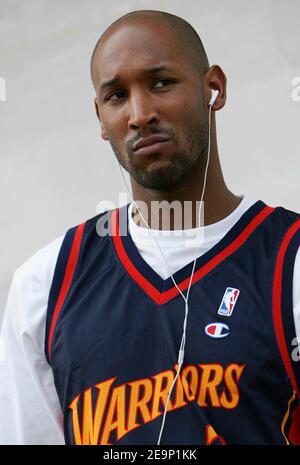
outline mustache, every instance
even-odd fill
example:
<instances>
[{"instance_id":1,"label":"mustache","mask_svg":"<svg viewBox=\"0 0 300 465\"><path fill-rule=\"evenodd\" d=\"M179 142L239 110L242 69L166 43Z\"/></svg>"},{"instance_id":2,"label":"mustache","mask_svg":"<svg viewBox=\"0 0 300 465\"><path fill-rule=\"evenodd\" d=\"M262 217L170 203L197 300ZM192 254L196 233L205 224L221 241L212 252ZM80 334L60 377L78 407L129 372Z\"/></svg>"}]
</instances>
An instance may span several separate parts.
<instances>
[{"instance_id":1,"label":"mustache","mask_svg":"<svg viewBox=\"0 0 300 465\"><path fill-rule=\"evenodd\" d=\"M126 143L128 149L133 150L134 143L135 144L136 144L138 140L143 138L147 138L153 135L160 135L167 136L172 140L174 140L174 135L172 131L164 129L150 128L138 132L133 140L128 141L127 145Z\"/></svg>"}]
</instances>

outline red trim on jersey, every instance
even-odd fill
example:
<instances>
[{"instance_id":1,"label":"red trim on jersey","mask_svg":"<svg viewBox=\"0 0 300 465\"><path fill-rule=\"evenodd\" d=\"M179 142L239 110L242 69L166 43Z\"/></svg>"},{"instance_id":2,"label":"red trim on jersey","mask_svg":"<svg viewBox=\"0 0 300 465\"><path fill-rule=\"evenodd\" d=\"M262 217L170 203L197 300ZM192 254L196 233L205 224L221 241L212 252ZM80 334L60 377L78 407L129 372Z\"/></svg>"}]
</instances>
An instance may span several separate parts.
<instances>
[{"instance_id":1,"label":"red trim on jersey","mask_svg":"<svg viewBox=\"0 0 300 465\"><path fill-rule=\"evenodd\" d=\"M275 268L272 297L273 303L273 318L278 347L289 378L297 394L298 398L300 398L300 393L298 384L297 384L287 348L284 332L282 317L282 283L284 259L289 244L295 234L300 227L300 220L297 220L287 231L283 239L277 256Z\"/></svg>"},{"instance_id":2,"label":"red trim on jersey","mask_svg":"<svg viewBox=\"0 0 300 465\"><path fill-rule=\"evenodd\" d=\"M53 336L57 320L61 309L70 287L72 281L76 266L79 254L80 247L82 239L85 223L82 223L77 227L67 264L62 284L56 305L54 311L49 333L48 346L48 350L49 360L51 360L51 348Z\"/></svg>"},{"instance_id":3,"label":"red trim on jersey","mask_svg":"<svg viewBox=\"0 0 300 465\"><path fill-rule=\"evenodd\" d=\"M144 290L155 302L159 303L161 293L140 273L136 268L126 253L120 235L118 215L119 209L117 209L112 212L111 220L112 228L112 236L115 247L119 257L122 263L131 277L141 286Z\"/></svg>"},{"instance_id":4,"label":"red trim on jersey","mask_svg":"<svg viewBox=\"0 0 300 465\"><path fill-rule=\"evenodd\" d=\"M123 245L121 237L119 234L119 217L118 208L112 212L111 220L112 222L112 236L116 251L122 263L129 274L146 293L159 305L165 304L179 293L178 289L174 286L168 290L161 293L139 272L128 256ZM240 235L230 244L223 250L196 271L194 273L192 281L192 284L203 278L207 274L221 262L233 253L246 242L249 237L260 224L274 211L273 207L265 206L261 212L256 215ZM177 284L181 292L189 287L190 275L189 277Z\"/></svg>"}]
</instances>

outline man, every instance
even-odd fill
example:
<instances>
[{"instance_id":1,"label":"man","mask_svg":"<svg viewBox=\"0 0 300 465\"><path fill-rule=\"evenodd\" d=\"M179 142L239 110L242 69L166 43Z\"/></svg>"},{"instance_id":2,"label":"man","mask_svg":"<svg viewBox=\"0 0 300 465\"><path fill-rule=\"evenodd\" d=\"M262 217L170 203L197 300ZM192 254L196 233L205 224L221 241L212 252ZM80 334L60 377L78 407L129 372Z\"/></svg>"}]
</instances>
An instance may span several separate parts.
<instances>
[{"instance_id":1,"label":"man","mask_svg":"<svg viewBox=\"0 0 300 465\"><path fill-rule=\"evenodd\" d=\"M6 352L1 368L1 418L0 435L2 443L81 444L278 444L299 443L299 370L295 339L300 333L300 223L298 214L233 194L227 187L223 178L217 148L215 113L226 104L226 77L218 65L210 67L200 39L188 23L174 15L150 10L133 12L114 22L99 39L92 56L91 73L96 93L95 106L101 125L101 137L110 142L118 161L130 175L133 203L87 220L39 251L15 272L8 299L2 331ZM169 228L157 223L159 208L154 201L178 202L185 213L187 200L191 206L189 227L178 225L177 210L171 212ZM200 231L205 232L202 244L188 241L186 237L195 238ZM204 204L204 227L200 226L199 200ZM211 103L212 90L219 90L215 103ZM127 225L130 233L122 234Z\"/></svg>"}]
</instances>

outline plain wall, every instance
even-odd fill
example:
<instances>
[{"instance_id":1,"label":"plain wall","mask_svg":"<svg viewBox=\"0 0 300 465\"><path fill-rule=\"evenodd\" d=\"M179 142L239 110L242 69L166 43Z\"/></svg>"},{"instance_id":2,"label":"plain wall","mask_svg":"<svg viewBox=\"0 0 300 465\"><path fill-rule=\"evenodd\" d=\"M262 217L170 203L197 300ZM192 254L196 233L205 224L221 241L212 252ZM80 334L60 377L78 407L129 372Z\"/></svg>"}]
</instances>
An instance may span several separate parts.
<instances>
[{"instance_id":1,"label":"plain wall","mask_svg":"<svg viewBox=\"0 0 300 465\"><path fill-rule=\"evenodd\" d=\"M300 3L296 0L283 1L261 0L248 1L232 0L214 2L189 0L132 1L102 0L77 1L15 0L0 0L0 75L6 81L6 102L0 101L0 195L1 202L0 321L14 270L37 250L65 232L70 227L95 215L99 201L111 200L118 206L119 192L127 192L110 145L102 140L93 101L95 95L89 76L90 58L96 41L107 26L120 16L130 11L142 9L153 9L171 12L188 20L198 32L206 49L210 64L220 64L227 77L227 102L225 108L216 114L219 153L226 181L233 192L261 199L273 206L280 205L295 211L300 211L299 149L300 100L292 99L292 80L300 75Z\"/></svg>"}]
</instances>

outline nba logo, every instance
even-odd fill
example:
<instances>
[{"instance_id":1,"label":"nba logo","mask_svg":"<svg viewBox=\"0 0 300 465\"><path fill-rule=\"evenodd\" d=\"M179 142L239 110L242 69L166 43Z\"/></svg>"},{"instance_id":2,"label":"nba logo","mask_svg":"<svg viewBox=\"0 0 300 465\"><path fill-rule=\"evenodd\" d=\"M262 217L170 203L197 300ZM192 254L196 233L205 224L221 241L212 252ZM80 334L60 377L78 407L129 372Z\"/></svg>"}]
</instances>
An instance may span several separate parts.
<instances>
[{"instance_id":1,"label":"nba logo","mask_svg":"<svg viewBox=\"0 0 300 465\"><path fill-rule=\"evenodd\" d=\"M238 298L240 292L239 290L235 288L227 287L224 295L222 301L218 310L218 314L224 316L231 316L232 313Z\"/></svg>"}]
</instances>

